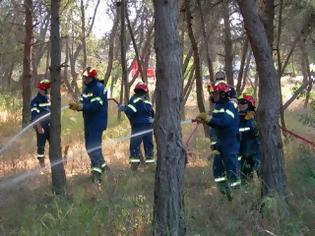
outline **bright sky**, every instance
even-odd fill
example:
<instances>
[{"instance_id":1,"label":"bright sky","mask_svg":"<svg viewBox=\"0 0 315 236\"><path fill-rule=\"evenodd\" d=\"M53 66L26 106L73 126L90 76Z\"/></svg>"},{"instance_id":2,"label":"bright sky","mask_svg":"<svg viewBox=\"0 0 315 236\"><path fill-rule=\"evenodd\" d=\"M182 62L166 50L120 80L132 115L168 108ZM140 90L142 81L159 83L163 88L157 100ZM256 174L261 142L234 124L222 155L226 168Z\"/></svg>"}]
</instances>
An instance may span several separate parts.
<instances>
[{"instance_id":1,"label":"bright sky","mask_svg":"<svg viewBox=\"0 0 315 236\"><path fill-rule=\"evenodd\" d=\"M106 1L107 0L101 0L98 8L94 25L92 32L96 35L97 38L102 38L106 32L109 32L112 26L112 21L106 13L107 8ZM97 2L97 0L92 0L91 2L90 0L90 5L87 10L87 14L86 12L87 17L92 17L94 12L95 6Z\"/></svg>"}]
</instances>

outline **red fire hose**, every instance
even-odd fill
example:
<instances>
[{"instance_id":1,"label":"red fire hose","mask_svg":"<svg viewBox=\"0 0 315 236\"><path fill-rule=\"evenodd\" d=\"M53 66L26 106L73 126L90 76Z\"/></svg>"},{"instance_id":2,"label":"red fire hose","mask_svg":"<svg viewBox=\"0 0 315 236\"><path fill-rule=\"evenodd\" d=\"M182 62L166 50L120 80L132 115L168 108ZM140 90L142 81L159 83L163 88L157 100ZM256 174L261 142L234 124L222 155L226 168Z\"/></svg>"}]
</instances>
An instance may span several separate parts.
<instances>
[{"instance_id":1,"label":"red fire hose","mask_svg":"<svg viewBox=\"0 0 315 236\"><path fill-rule=\"evenodd\" d=\"M314 143L307 139L287 129L280 126L280 129L285 132L289 134L298 139L302 140L304 142L309 144L310 145L314 148L315 148L315 143Z\"/></svg>"}]
</instances>

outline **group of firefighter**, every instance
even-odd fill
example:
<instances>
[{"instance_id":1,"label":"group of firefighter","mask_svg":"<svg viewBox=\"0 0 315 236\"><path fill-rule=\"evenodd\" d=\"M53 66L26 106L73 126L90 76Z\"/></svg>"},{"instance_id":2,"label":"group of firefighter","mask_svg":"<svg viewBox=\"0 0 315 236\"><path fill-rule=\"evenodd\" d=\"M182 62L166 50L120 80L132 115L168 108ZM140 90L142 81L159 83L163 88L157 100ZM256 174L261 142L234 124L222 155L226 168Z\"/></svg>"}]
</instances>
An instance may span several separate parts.
<instances>
[{"instance_id":1,"label":"group of firefighter","mask_svg":"<svg viewBox=\"0 0 315 236\"><path fill-rule=\"evenodd\" d=\"M214 180L217 184L220 191L230 199L232 190L240 187L241 183L246 183L252 180L254 172L260 177L261 161L259 135L255 119L255 100L251 95L243 94L237 97L234 88L225 83L225 73L220 71L215 74L215 81L208 86L209 96L213 108L209 113L203 112L197 116L196 121L210 126L211 147L213 155L213 170ZM108 115L108 102L107 91L102 82L97 76L96 68L87 67L83 72L84 88L80 100L69 104L69 109L83 113L85 146L91 161L91 175L92 181L99 184L102 179L102 174L110 169L102 154L102 136L107 127ZM152 132L154 117L154 111L148 96L148 85L140 81L134 88L134 94L126 105L118 104L118 109L126 114L131 124L131 135L129 151L130 151L129 162L134 170L141 164L141 143L144 147L145 164L151 164L155 162L153 148L153 136ZM37 138L37 156L41 168L45 169L45 143L49 140L50 118L42 119L40 118L50 113L50 103L48 93L50 86L50 80L44 79L36 84L38 93L31 102L31 112L32 122L40 119L34 126Z\"/></svg>"}]
</instances>

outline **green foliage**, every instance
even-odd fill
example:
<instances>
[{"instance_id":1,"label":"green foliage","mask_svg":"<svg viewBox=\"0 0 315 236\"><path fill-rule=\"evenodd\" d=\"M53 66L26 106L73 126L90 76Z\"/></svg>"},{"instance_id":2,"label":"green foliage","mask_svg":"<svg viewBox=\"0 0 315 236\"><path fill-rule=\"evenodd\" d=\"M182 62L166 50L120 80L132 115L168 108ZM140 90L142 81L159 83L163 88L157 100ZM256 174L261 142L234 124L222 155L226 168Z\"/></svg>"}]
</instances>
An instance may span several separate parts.
<instances>
[{"instance_id":1,"label":"green foliage","mask_svg":"<svg viewBox=\"0 0 315 236\"><path fill-rule=\"evenodd\" d=\"M301 122L305 125L309 127L315 128L315 100L314 100L310 102L310 110L305 114L301 114L299 118L300 122Z\"/></svg>"}]
</instances>

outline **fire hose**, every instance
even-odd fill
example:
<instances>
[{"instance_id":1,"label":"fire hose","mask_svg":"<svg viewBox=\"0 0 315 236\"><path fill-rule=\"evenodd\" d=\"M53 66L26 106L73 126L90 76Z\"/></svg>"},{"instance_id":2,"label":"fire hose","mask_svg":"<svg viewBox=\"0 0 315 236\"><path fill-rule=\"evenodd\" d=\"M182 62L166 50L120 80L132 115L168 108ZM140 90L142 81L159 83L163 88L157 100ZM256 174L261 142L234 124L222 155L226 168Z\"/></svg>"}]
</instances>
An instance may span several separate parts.
<instances>
[{"instance_id":1,"label":"fire hose","mask_svg":"<svg viewBox=\"0 0 315 236\"><path fill-rule=\"evenodd\" d=\"M315 148L315 143L314 143L307 139L287 129L283 127L279 126L282 131L287 133L296 138L301 140L306 143L310 145L314 148Z\"/></svg>"}]
</instances>

